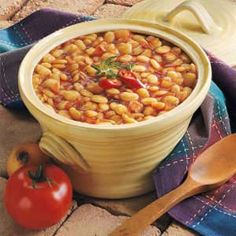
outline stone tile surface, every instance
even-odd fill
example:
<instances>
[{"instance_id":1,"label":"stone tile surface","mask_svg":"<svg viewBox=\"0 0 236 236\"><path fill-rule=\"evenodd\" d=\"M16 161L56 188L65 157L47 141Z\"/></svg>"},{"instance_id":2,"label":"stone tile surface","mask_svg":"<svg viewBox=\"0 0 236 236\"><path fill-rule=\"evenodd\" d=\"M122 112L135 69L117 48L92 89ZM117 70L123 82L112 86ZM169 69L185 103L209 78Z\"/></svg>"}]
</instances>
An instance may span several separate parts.
<instances>
[{"instance_id":1,"label":"stone tile surface","mask_svg":"<svg viewBox=\"0 0 236 236\"><path fill-rule=\"evenodd\" d=\"M121 224L122 221L128 218L124 216L115 216L111 214L107 211L101 208L94 206L90 204L84 204L74 211L72 214L57 232L56 236L63 236L67 235L72 236L76 236L80 235L83 236L106 236L114 230L117 226ZM149 226L147 230L140 236L156 236L160 235L160 231L154 226Z\"/></svg>"},{"instance_id":2,"label":"stone tile surface","mask_svg":"<svg viewBox=\"0 0 236 236\"><path fill-rule=\"evenodd\" d=\"M130 216L132 215L156 199L155 197L155 193L154 192L152 193L146 194L142 196L136 197L131 198L127 199L113 200L99 199L88 197L83 197L83 196L78 199L78 202L91 203L106 209L110 212L116 215L121 215L119 214Z\"/></svg>"},{"instance_id":3,"label":"stone tile surface","mask_svg":"<svg viewBox=\"0 0 236 236\"><path fill-rule=\"evenodd\" d=\"M114 18L121 17L124 12L128 9L128 7L120 5L110 4L105 4L101 6L95 11L94 16L98 18Z\"/></svg>"},{"instance_id":4,"label":"stone tile surface","mask_svg":"<svg viewBox=\"0 0 236 236\"><path fill-rule=\"evenodd\" d=\"M106 0L107 3L111 3L121 5L127 6L131 6L143 0Z\"/></svg>"},{"instance_id":5,"label":"stone tile surface","mask_svg":"<svg viewBox=\"0 0 236 236\"><path fill-rule=\"evenodd\" d=\"M105 0L62 0L29 0L25 6L18 12L17 12L13 18L14 21L18 21L23 18L35 11L44 8L51 8L59 10L71 12L71 13L89 15L93 14L97 8L103 4Z\"/></svg>"},{"instance_id":6,"label":"stone tile surface","mask_svg":"<svg viewBox=\"0 0 236 236\"><path fill-rule=\"evenodd\" d=\"M162 235L165 236L195 236L199 235L195 233L194 232L189 230L183 226L182 226L179 224L175 222L171 224Z\"/></svg>"},{"instance_id":7,"label":"stone tile surface","mask_svg":"<svg viewBox=\"0 0 236 236\"><path fill-rule=\"evenodd\" d=\"M14 23L12 21L4 20L0 20L0 29L6 28L12 25Z\"/></svg>"},{"instance_id":8,"label":"stone tile surface","mask_svg":"<svg viewBox=\"0 0 236 236\"><path fill-rule=\"evenodd\" d=\"M12 111L7 109L0 105L0 115L1 119L0 126L0 176L6 176L6 166L7 158L13 147L21 143L28 142L34 142L38 140L41 134L40 126L28 113L21 111Z\"/></svg>"},{"instance_id":9,"label":"stone tile surface","mask_svg":"<svg viewBox=\"0 0 236 236\"><path fill-rule=\"evenodd\" d=\"M153 192L144 195L127 199L113 200L100 199L82 196L80 195L75 195L75 199L79 202L86 203L92 203L92 204L103 208L108 210L108 211L114 215L122 215L131 216L135 214L135 213L149 204L155 200L156 200L156 197L155 192ZM157 220L154 224L161 232L165 231L173 220L172 220L168 214L165 214Z\"/></svg>"},{"instance_id":10,"label":"stone tile surface","mask_svg":"<svg viewBox=\"0 0 236 236\"><path fill-rule=\"evenodd\" d=\"M11 17L25 4L27 0L0 0L0 21L3 20L7 20Z\"/></svg>"},{"instance_id":11,"label":"stone tile surface","mask_svg":"<svg viewBox=\"0 0 236 236\"><path fill-rule=\"evenodd\" d=\"M73 205L67 216L66 216L57 224L51 227L44 230L36 231L28 230L24 228L23 228L15 223L8 214L4 206L3 201L3 195L7 180L3 178L0 177L0 235L3 236L52 236L62 224L65 220L72 212L77 206L76 202L73 202Z\"/></svg>"}]
</instances>

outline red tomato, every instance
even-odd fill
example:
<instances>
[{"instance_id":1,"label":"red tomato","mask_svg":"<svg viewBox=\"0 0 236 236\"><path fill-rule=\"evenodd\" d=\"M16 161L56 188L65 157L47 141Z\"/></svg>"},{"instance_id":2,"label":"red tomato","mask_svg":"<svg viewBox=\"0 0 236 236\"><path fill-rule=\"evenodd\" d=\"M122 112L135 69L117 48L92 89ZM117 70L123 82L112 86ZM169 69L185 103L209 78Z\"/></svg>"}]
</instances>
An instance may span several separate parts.
<instances>
[{"instance_id":1,"label":"red tomato","mask_svg":"<svg viewBox=\"0 0 236 236\"><path fill-rule=\"evenodd\" d=\"M117 88L118 88L122 85L121 81L114 79L115 80L107 79L103 79L105 80L100 80L99 82L99 86L104 89Z\"/></svg>"},{"instance_id":2,"label":"red tomato","mask_svg":"<svg viewBox=\"0 0 236 236\"><path fill-rule=\"evenodd\" d=\"M136 89L145 87L140 80L138 80L133 72L125 69L121 69L118 73L119 76L122 82L123 82L130 88L136 88Z\"/></svg>"},{"instance_id":3,"label":"red tomato","mask_svg":"<svg viewBox=\"0 0 236 236\"><path fill-rule=\"evenodd\" d=\"M25 166L16 171L9 179L6 188L4 196L4 202L7 210L11 217L20 225L26 228L33 229L42 229L53 225L59 222L71 206L72 198L72 187L69 179L62 169L54 165L47 165L43 168L30 166Z\"/></svg>"},{"instance_id":4,"label":"red tomato","mask_svg":"<svg viewBox=\"0 0 236 236\"><path fill-rule=\"evenodd\" d=\"M94 56L101 56L105 51L104 47L103 47L100 45L96 47L94 52L93 53Z\"/></svg>"}]
</instances>

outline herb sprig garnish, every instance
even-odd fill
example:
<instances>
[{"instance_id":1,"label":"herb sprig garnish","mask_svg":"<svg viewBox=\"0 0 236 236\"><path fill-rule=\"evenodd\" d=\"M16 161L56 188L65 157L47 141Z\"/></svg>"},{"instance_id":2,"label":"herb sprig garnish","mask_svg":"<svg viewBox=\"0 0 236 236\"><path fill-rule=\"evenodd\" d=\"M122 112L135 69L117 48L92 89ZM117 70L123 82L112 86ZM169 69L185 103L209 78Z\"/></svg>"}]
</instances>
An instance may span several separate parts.
<instances>
[{"instance_id":1,"label":"herb sprig garnish","mask_svg":"<svg viewBox=\"0 0 236 236\"><path fill-rule=\"evenodd\" d=\"M105 76L112 79L112 78L116 78L118 74L118 70L122 69L131 70L132 70L133 66L135 65L131 63L129 64L122 64L121 62L115 61L115 60L117 56L112 56L101 62L100 65L94 65L96 64L90 65L97 71L96 74L98 76Z\"/></svg>"}]
</instances>

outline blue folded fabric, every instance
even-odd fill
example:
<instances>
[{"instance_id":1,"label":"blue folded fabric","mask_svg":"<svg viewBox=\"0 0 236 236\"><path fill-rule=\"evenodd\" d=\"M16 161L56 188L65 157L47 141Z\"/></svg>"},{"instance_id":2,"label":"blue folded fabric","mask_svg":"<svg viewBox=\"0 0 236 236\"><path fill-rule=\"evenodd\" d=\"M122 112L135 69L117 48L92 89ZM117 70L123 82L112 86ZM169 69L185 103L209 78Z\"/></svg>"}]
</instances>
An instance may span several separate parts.
<instances>
[{"instance_id":1,"label":"blue folded fabric","mask_svg":"<svg viewBox=\"0 0 236 236\"><path fill-rule=\"evenodd\" d=\"M183 181L189 166L198 156L203 150L236 129L236 71L231 68L217 59L211 56L211 61L213 73L213 81L210 90L200 109L195 113L191 123L185 135L172 152L155 171L153 175L153 179L156 187L157 198L177 187ZM19 95L17 83L17 74L19 66L24 56L33 44L45 36L61 28L77 23L95 19L91 17L81 16L45 9L34 13L22 21L7 29L0 30L0 103L7 107L21 110L24 106ZM201 234L209 236L236 236L236 177L235 177L219 188L213 191L187 199L169 211L169 214L178 221Z\"/></svg>"}]
</instances>

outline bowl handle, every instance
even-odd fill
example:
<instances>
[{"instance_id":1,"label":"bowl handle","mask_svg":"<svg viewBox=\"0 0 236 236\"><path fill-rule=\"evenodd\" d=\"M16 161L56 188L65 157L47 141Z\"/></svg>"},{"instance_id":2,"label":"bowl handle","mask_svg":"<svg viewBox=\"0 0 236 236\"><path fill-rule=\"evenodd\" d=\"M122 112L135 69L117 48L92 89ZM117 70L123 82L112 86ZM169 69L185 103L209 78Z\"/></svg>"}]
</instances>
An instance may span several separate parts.
<instances>
[{"instance_id":1,"label":"bowl handle","mask_svg":"<svg viewBox=\"0 0 236 236\"><path fill-rule=\"evenodd\" d=\"M220 28L214 21L208 12L204 7L203 5L196 1L192 0L188 0L183 2L172 10L165 16L163 20L169 22L178 14L183 11L186 10L190 11L196 18L201 26L202 30L207 34L210 34L220 30Z\"/></svg>"},{"instance_id":2,"label":"bowl handle","mask_svg":"<svg viewBox=\"0 0 236 236\"><path fill-rule=\"evenodd\" d=\"M44 130L43 135L39 143L40 149L45 153L51 157L67 165L80 168L84 171L88 171L89 167L88 163L87 163L79 152L69 143L64 139L54 134L49 131Z\"/></svg>"}]
</instances>

